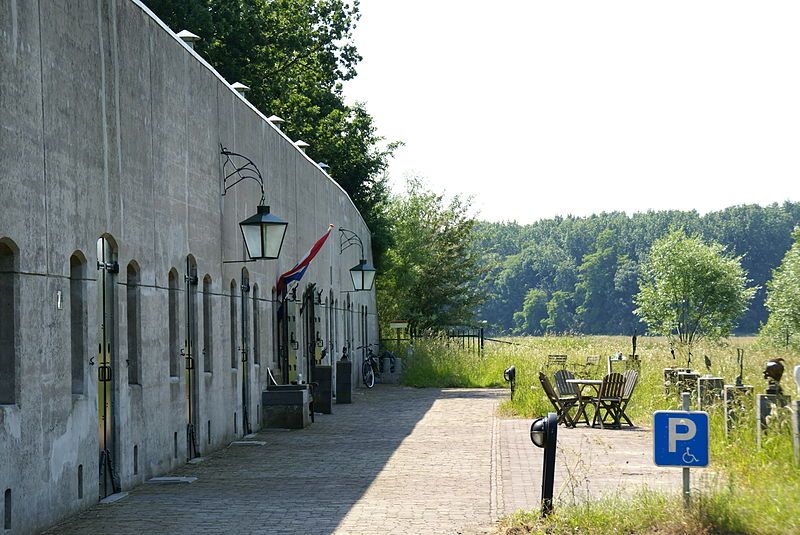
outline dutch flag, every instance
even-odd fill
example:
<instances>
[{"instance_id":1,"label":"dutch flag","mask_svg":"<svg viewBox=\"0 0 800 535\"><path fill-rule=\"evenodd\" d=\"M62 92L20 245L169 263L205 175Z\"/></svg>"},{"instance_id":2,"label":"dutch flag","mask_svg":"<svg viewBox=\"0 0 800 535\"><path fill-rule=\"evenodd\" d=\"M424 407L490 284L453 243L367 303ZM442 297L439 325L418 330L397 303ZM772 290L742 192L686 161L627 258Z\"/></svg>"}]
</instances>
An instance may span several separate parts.
<instances>
[{"instance_id":1,"label":"dutch flag","mask_svg":"<svg viewBox=\"0 0 800 535\"><path fill-rule=\"evenodd\" d=\"M327 230L315 243L305 256L291 269L281 275L278 280L276 287L278 294L282 291L288 283L295 281L299 281L303 276L312 260L317 254L325 243L335 225L330 224Z\"/></svg>"}]
</instances>

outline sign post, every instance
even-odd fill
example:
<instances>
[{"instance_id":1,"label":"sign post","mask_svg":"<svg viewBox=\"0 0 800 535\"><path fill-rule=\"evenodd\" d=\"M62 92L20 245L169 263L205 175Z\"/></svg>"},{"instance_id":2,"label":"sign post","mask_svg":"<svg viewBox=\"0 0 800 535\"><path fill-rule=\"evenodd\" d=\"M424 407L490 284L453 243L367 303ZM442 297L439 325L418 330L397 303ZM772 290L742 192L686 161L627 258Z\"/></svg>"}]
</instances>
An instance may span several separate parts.
<instances>
[{"instance_id":1,"label":"sign post","mask_svg":"<svg viewBox=\"0 0 800 535\"><path fill-rule=\"evenodd\" d=\"M684 503L688 507L690 495L690 467L707 467L709 459L709 429L708 414L703 411L689 411L689 403L690 395L687 391L682 394L683 411L655 411L654 416L654 461L657 466L672 466L681 467L683 471L683 491Z\"/></svg>"}]
</instances>

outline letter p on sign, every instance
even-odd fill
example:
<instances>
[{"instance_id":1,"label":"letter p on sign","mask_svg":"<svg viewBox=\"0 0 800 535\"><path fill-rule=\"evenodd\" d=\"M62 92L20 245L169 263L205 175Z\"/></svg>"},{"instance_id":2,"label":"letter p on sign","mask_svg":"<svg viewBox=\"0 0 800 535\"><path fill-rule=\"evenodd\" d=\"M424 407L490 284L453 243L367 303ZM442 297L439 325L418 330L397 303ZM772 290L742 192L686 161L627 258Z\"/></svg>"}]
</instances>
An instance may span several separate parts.
<instances>
[{"instance_id":1,"label":"letter p on sign","mask_svg":"<svg viewBox=\"0 0 800 535\"><path fill-rule=\"evenodd\" d=\"M697 432L697 428L695 424L692 420L684 418L673 418L668 419L668 451L674 454L677 450L677 441L689 441L693 439Z\"/></svg>"}]
</instances>

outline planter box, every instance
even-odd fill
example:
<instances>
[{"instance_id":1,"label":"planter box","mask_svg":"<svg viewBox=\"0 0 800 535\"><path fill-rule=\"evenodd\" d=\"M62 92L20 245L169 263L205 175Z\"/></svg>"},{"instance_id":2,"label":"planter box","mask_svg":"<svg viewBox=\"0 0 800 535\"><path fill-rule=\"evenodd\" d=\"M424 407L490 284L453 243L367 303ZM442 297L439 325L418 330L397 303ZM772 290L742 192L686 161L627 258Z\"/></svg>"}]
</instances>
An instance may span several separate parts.
<instances>
[{"instance_id":1,"label":"planter box","mask_svg":"<svg viewBox=\"0 0 800 535\"><path fill-rule=\"evenodd\" d=\"M310 395L309 385L303 384L301 385L275 385L262 392L262 427L269 428L302 429L311 424L309 411Z\"/></svg>"}]
</instances>

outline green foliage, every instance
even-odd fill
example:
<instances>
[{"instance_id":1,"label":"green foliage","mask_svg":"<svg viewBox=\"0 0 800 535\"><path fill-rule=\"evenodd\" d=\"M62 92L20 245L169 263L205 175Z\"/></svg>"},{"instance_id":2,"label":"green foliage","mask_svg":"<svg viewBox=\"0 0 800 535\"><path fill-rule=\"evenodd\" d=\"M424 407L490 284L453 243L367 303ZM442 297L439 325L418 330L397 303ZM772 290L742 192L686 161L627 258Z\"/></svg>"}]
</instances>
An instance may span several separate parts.
<instances>
[{"instance_id":1,"label":"green foliage","mask_svg":"<svg viewBox=\"0 0 800 535\"><path fill-rule=\"evenodd\" d=\"M797 335L800 331L800 228L794 231L795 242L785 256L779 267L774 271L772 280L768 284L768 293L766 305L770 313L769 319L761 334L780 344L797 343Z\"/></svg>"},{"instance_id":2,"label":"green foliage","mask_svg":"<svg viewBox=\"0 0 800 535\"><path fill-rule=\"evenodd\" d=\"M542 321L542 324L549 333L566 333L573 332L575 325L574 315L572 311L574 309L573 300L573 294L569 292L558 290L553 293L551 298L547 305L547 318Z\"/></svg>"},{"instance_id":3,"label":"green foliage","mask_svg":"<svg viewBox=\"0 0 800 535\"><path fill-rule=\"evenodd\" d=\"M541 335L543 330L543 322L548 318L548 297L546 291L534 288L529 290L524 299L522 311L514 313L514 319L517 326L516 332L522 334Z\"/></svg>"},{"instance_id":4,"label":"green foliage","mask_svg":"<svg viewBox=\"0 0 800 535\"><path fill-rule=\"evenodd\" d=\"M147 5L174 30L188 29L201 37L195 49L230 82L238 81L250 86L247 99L268 116L274 114L286 120L282 128L291 139L302 139L311 145L307 150L310 156L329 165L331 175L351 197L371 230L375 265L380 265L383 252L390 243L389 224L383 211L388 194L385 173L389 159L398 143L385 144L377 133L373 119L361 104L345 105L341 84L357 75L355 68L361 58L353 42L353 31L359 19L359 3L340 0L150 0Z\"/></svg>"},{"instance_id":5,"label":"green foliage","mask_svg":"<svg viewBox=\"0 0 800 535\"><path fill-rule=\"evenodd\" d=\"M446 338L416 341L412 357L404 363L403 376L403 383L408 386L421 387L504 387L503 372L507 367L507 359L494 357L487 359L477 353L461 349L460 345L449 344Z\"/></svg>"},{"instance_id":6,"label":"green foliage","mask_svg":"<svg viewBox=\"0 0 800 535\"><path fill-rule=\"evenodd\" d=\"M701 216L695 212L668 211L636 213L631 216L616 212L599 214L588 217L561 217L539 221L530 225L511 223L479 223L481 261L484 274L477 284L479 291L488 298L476 313L480 319L488 321L494 332L534 334L544 327L522 322L526 297L530 289L545 291L549 302L557 291L562 292L550 308L558 314L550 319L551 332L575 331L600 334L631 334L634 329L642 329L639 319L634 313L633 297L638 291L639 266L654 242L676 228L683 228L689 233L720 243L733 255L741 257L741 264L757 289L749 306L735 328L737 333L755 333L768 318L764 306L766 283L790 246L792 229L800 223L800 203L786 203L762 207L756 205L736 206Z\"/></svg>"},{"instance_id":7,"label":"green foliage","mask_svg":"<svg viewBox=\"0 0 800 535\"><path fill-rule=\"evenodd\" d=\"M387 250L385 266L377 278L378 307L381 319L385 322L395 319L405 319L413 330L431 329L471 323L475 309L480 301L473 281L479 274L474 247L474 218L469 212L469 203L457 196L446 202L443 195L427 191L420 180L410 180L405 194L392 197L386 212L393 223L394 244Z\"/></svg>"},{"instance_id":8,"label":"green foliage","mask_svg":"<svg viewBox=\"0 0 800 535\"><path fill-rule=\"evenodd\" d=\"M694 343L705 336L715 340L728 336L732 330L736 320L746 309L755 289L747 287L746 276L740 264L740 258L726 256L723 246L716 243L705 244L699 236L688 237L683 230L677 230L655 242L646 261L641 265L640 290L634 299L638 307L635 311L647 324L652 333L677 338L680 349L690 353Z\"/></svg>"}]
</instances>

